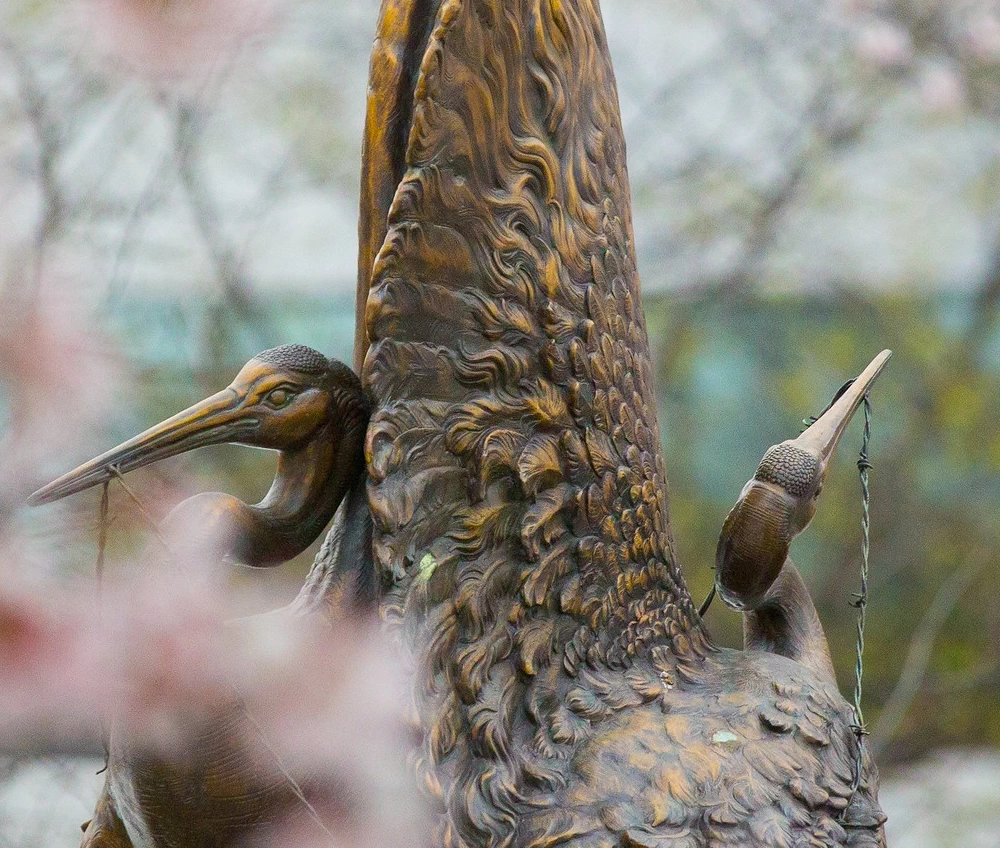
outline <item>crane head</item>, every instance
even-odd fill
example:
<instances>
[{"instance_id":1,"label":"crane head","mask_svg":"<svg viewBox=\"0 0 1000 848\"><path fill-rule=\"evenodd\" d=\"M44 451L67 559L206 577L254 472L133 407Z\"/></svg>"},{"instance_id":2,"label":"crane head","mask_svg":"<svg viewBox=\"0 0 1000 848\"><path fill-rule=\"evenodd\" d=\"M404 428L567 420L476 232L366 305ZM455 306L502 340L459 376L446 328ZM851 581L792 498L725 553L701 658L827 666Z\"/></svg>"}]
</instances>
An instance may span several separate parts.
<instances>
[{"instance_id":1,"label":"crane head","mask_svg":"<svg viewBox=\"0 0 1000 848\"><path fill-rule=\"evenodd\" d=\"M233 443L284 451L294 450L309 441L320 428L351 414L354 407L363 404L360 381L346 366L302 345L285 345L259 353L243 367L228 387L80 466L33 493L27 501L32 505L45 504L105 482L116 472L124 473L202 446L224 443Z\"/></svg>"},{"instance_id":2,"label":"crane head","mask_svg":"<svg viewBox=\"0 0 1000 848\"><path fill-rule=\"evenodd\" d=\"M892 352L887 350L880 353L855 380L846 386L826 411L799 436L773 446L766 451L752 479L748 481L725 521L716 551L716 589L728 605L737 609L753 609L760 603L784 564L792 539L806 528L814 516L831 458L846 428L875 380L883 370Z\"/></svg>"}]
</instances>

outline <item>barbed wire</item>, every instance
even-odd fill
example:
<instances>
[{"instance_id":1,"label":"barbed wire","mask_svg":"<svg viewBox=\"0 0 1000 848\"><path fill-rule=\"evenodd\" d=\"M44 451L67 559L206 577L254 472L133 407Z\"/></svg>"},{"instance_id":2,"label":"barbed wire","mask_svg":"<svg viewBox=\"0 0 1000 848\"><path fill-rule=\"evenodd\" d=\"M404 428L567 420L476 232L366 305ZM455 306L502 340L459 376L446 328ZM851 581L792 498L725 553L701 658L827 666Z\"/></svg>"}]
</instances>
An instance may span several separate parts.
<instances>
[{"instance_id":1,"label":"barbed wire","mask_svg":"<svg viewBox=\"0 0 1000 848\"><path fill-rule=\"evenodd\" d=\"M859 592L854 595L852 605L859 610L856 628L856 643L855 684L853 696L854 723L853 728L857 743L856 763L848 802L852 799L861 783L865 745L864 740L868 732L866 727L862 708L866 612L868 600L868 582L870 559L870 497L869 474L872 467L869 457L871 434L871 405L867 392L863 398L864 412L864 426L861 449L857 463L862 491L862 555Z\"/></svg>"}]
</instances>

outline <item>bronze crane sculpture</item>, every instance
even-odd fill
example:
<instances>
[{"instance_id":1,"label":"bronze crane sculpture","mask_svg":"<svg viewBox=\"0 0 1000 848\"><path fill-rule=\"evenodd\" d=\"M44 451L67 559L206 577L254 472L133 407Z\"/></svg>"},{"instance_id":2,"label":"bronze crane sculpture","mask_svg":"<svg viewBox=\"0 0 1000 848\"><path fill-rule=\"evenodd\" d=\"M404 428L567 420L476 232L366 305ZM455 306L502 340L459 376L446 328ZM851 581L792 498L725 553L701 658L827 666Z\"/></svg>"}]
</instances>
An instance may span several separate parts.
<instances>
[{"instance_id":1,"label":"bronze crane sculpture","mask_svg":"<svg viewBox=\"0 0 1000 848\"><path fill-rule=\"evenodd\" d=\"M364 483L363 440L369 412L358 378L349 368L303 345L286 345L259 353L242 368L230 386L57 479L30 496L30 504L45 504L107 481L111 477L205 445L230 442L279 451L278 468L271 488L261 503L251 506L223 493L202 493L176 506L161 525L170 547L170 558L204 565L226 560L257 567L274 566L304 551L337 513L332 534L289 612L340 617L371 606L376 597L370 553L370 529ZM301 802L276 763L256 755L247 742L247 720L237 694L222 698L205 730L173 758L112 732L107 781L82 841L85 848L130 848L134 845L218 845L238 841L283 810L293 809Z\"/></svg>"},{"instance_id":2,"label":"bronze crane sculpture","mask_svg":"<svg viewBox=\"0 0 1000 848\"><path fill-rule=\"evenodd\" d=\"M259 353L242 368L230 386L71 471L29 496L31 506L48 503L110 480L114 472L124 473L208 444L235 443L279 451L278 468L271 488L261 503L251 506L223 493L205 493L185 500L168 515L164 525L185 531L171 535L173 543L189 546L177 556L201 556L213 560L227 559L247 565L264 567L287 561L303 551L328 524L346 494L363 473L363 442L368 413L358 378L349 368L303 345L285 345Z\"/></svg>"},{"instance_id":3,"label":"bronze crane sculpture","mask_svg":"<svg viewBox=\"0 0 1000 848\"><path fill-rule=\"evenodd\" d=\"M745 610L745 649L715 647L692 603L674 552L647 337L635 262L625 151L607 42L596 0L383 0L372 63L362 183L356 361L372 411L364 444L372 560L387 631L416 669L411 708L418 741L413 763L436 816L433 844L446 847L696 848L706 846L884 845L875 763L857 747L851 709L838 691L822 630L805 585L786 555L791 538L807 524L836 440L885 362L882 354L800 442L768 453L726 524L720 544L718 586L725 599ZM207 825L149 844L197 847L227 843Z\"/></svg>"},{"instance_id":4,"label":"bronze crane sculpture","mask_svg":"<svg viewBox=\"0 0 1000 848\"><path fill-rule=\"evenodd\" d=\"M744 612L744 647L776 653L805 664L832 682L836 679L822 627L804 582L788 555L791 540L806 528L814 515L832 455L847 425L892 354L883 350L857 378L844 387L825 412L798 437L770 447L726 519L717 545L715 589L726 604Z\"/></svg>"},{"instance_id":5,"label":"bronze crane sculpture","mask_svg":"<svg viewBox=\"0 0 1000 848\"><path fill-rule=\"evenodd\" d=\"M478 846L666 847L884 845L875 767L867 753L859 758L852 711L837 689L823 634L807 591L784 553L808 515L797 510L782 534L771 531L789 503L757 501L756 486L727 528L720 585L729 600L744 604L748 639L744 651L714 646L691 600L674 554L649 352L635 261L624 144L607 44L597 0L385 0L372 65L365 167L359 300L367 306L358 352L364 355L362 379L374 402L366 449L375 564L385 584L381 615L418 672L412 698L419 744L415 767L438 816L433 844L455 848ZM859 379L852 401L836 407L810 438L830 423L838 433L883 362ZM796 452L779 450L766 465L776 480L797 479ZM822 438L821 467L837 441ZM745 541L771 532L757 549Z\"/></svg>"}]
</instances>

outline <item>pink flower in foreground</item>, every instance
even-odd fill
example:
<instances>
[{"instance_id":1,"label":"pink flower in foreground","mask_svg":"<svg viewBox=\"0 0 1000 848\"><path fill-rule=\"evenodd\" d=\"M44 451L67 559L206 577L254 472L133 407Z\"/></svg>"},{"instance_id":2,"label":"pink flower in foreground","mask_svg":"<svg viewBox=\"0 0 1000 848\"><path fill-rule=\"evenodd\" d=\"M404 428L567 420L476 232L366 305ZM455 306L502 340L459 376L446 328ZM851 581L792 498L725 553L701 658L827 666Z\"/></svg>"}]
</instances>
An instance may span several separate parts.
<instances>
[{"instance_id":1,"label":"pink flower in foreground","mask_svg":"<svg viewBox=\"0 0 1000 848\"><path fill-rule=\"evenodd\" d=\"M409 742L401 712L407 693L406 678L375 630L358 622L331 627L314 618L281 621L282 616L260 616L237 623L235 646L244 658L239 665L245 672L237 687L252 718L246 747L264 748L263 757L279 758L290 774L299 778L323 827L297 810L286 820L257 835L247 848L321 847L333 844L347 848L383 845L420 847L428 830L420 800L405 765ZM274 659L290 649L295 663L276 663Z\"/></svg>"},{"instance_id":2,"label":"pink flower in foreground","mask_svg":"<svg viewBox=\"0 0 1000 848\"><path fill-rule=\"evenodd\" d=\"M0 424L0 454L0 488L11 499L19 503L40 481L38 469L66 450L68 438L94 431L121 399L121 363L112 344L95 332L91 324L80 316L88 314L86 308L60 283L49 283L31 303L0 303L0 380L7 398L7 419Z\"/></svg>"},{"instance_id":3,"label":"pink flower in foreground","mask_svg":"<svg viewBox=\"0 0 1000 848\"><path fill-rule=\"evenodd\" d=\"M400 826L387 825L384 820L387 812L400 805L402 798L389 796L371 796L361 800L348 790L335 803L319 804L316 809L323 822L322 829L300 814L263 828L244 843L243 848L390 848L424 848L431 844L422 837L430 831L412 818L406 819L400 816Z\"/></svg>"},{"instance_id":4,"label":"pink flower in foreground","mask_svg":"<svg viewBox=\"0 0 1000 848\"><path fill-rule=\"evenodd\" d=\"M913 58L913 46L909 35L904 29L884 21L875 21L862 28L857 40L856 49L859 56L882 70L902 69L908 66Z\"/></svg>"},{"instance_id":5,"label":"pink flower in foreground","mask_svg":"<svg viewBox=\"0 0 1000 848\"><path fill-rule=\"evenodd\" d=\"M969 24L966 38L969 49L973 56L982 62L991 63L1000 63L1000 16L992 13L978 15Z\"/></svg>"},{"instance_id":6,"label":"pink flower in foreground","mask_svg":"<svg viewBox=\"0 0 1000 848\"><path fill-rule=\"evenodd\" d=\"M209 582L188 571L166 570L125 582L107 582L99 599L93 585L47 588L44 598L19 585L17 571L0 571L0 739L5 753L57 753L73 750L100 751L100 726L114 727L113 750L125 748L161 764L158 768L232 769L235 762L248 781L245 792L266 794L284 782L303 791L309 802L292 802L286 824L280 821L247 847L328 844L347 846L419 846L424 829L421 808L404 762L408 744L402 713L408 690L406 679L372 623L294 616L284 610L225 621L234 604L221 581Z\"/></svg>"},{"instance_id":7,"label":"pink flower in foreground","mask_svg":"<svg viewBox=\"0 0 1000 848\"><path fill-rule=\"evenodd\" d=\"M940 114L957 112L966 106L966 91L963 77L956 68L944 65L937 65L927 69L922 75L920 82L920 96L925 108L930 112Z\"/></svg>"},{"instance_id":8,"label":"pink flower in foreground","mask_svg":"<svg viewBox=\"0 0 1000 848\"><path fill-rule=\"evenodd\" d=\"M274 3L269 0L84 0L97 34L109 52L119 56L135 69L159 78L180 78L203 74L232 56L248 41L264 32L273 18Z\"/></svg>"},{"instance_id":9,"label":"pink flower in foreground","mask_svg":"<svg viewBox=\"0 0 1000 848\"><path fill-rule=\"evenodd\" d=\"M0 573L0 738L29 749L66 746L99 749L98 727L111 716L154 747L170 747L182 740L189 722L198 722L228 684L227 654L222 639L222 609L218 594L185 580L148 579L110 586L99 596L93 583L81 583L68 588L48 584L43 597L37 588L30 590L11 569Z\"/></svg>"},{"instance_id":10,"label":"pink flower in foreground","mask_svg":"<svg viewBox=\"0 0 1000 848\"><path fill-rule=\"evenodd\" d=\"M192 729L197 728L220 700L228 697L230 676L224 636L225 600L217 583L199 578L190 571L178 572L163 571L108 587L101 601L103 622L102 635L106 643L109 665L108 690L117 728L149 747L167 752L183 748Z\"/></svg>"},{"instance_id":11,"label":"pink flower in foreground","mask_svg":"<svg viewBox=\"0 0 1000 848\"><path fill-rule=\"evenodd\" d=\"M15 584L8 574L0 574L0 734L10 750L3 753L44 752L50 747L99 751L98 736L101 723L106 717L101 669L105 655L95 628L82 627L80 617L60 599L51 603ZM86 593L81 593L80 601L86 603Z\"/></svg>"}]
</instances>

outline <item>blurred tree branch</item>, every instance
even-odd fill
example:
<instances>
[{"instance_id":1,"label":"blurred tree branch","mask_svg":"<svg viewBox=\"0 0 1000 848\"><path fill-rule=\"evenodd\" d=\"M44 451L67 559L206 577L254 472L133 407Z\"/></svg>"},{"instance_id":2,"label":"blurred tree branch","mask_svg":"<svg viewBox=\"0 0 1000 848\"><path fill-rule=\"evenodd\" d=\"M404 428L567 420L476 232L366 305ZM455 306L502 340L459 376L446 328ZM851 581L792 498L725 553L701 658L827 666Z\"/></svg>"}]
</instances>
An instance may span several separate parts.
<instances>
[{"instance_id":1,"label":"blurred tree branch","mask_svg":"<svg viewBox=\"0 0 1000 848\"><path fill-rule=\"evenodd\" d=\"M1 38L0 46L7 55L14 69L22 111L35 137L37 178L41 201L41 210L38 223L34 230L33 251L30 274L24 276L21 283L28 288L20 293L29 304L41 284L46 246L57 232L63 220L63 194L55 175L61 147L58 129L46 112L46 101L34 72L26 58L10 38Z\"/></svg>"},{"instance_id":2,"label":"blurred tree branch","mask_svg":"<svg viewBox=\"0 0 1000 848\"><path fill-rule=\"evenodd\" d=\"M245 318L255 316L250 297L250 286L243 264L225 236L218 211L210 195L205 181L197 171L197 153L204 126L204 116L195 104L181 100L176 107L173 117L173 149L180 182L198 232L208 252L223 296L228 306Z\"/></svg>"},{"instance_id":3,"label":"blurred tree branch","mask_svg":"<svg viewBox=\"0 0 1000 848\"><path fill-rule=\"evenodd\" d=\"M936 637L965 592L979 576L987 565L993 562L991 550L977 544L970 551L963 562L944 581L920 621L909 641L909 645L896 686L873 724L868 746L874 756L879 757L893 738L923 684L931 658Z\"/></svg>"}]
</instances>

